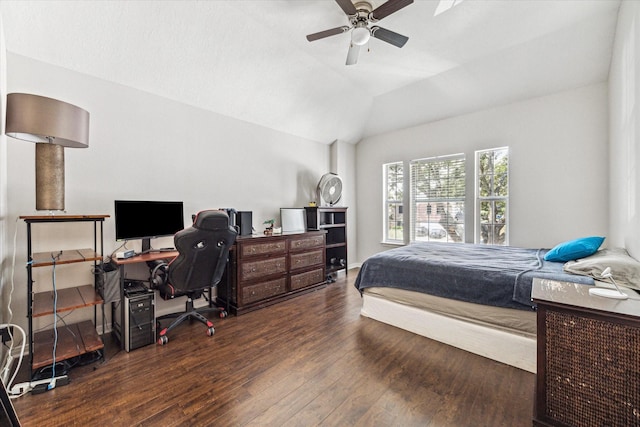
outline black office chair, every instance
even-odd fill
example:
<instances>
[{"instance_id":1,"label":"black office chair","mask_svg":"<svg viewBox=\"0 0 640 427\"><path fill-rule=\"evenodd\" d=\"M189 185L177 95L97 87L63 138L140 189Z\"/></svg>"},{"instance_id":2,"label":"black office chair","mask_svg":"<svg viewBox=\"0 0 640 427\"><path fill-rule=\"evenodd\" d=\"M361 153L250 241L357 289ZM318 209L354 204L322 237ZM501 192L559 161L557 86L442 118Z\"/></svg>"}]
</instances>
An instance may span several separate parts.
<instances>
[{"instance_id":1,"label":"black office chair","mask_svg":"<svg viewBox=\"0 0 640 427\"><path fill-rule=\"evenodd\" d=\"M168 342L167 333L187 319L200 321L207 326L207 335L212 336L215 331L212 323L202 313L218 311L223 318L227 314L222 307L212 307L194 308L193 300L200 298L206 290L217 285L223 276L228 257L229 251L235 240L237 233L229 224L229 217L225 212L218 210L208 210L197 213L193 225L177 233L174 237L174 244L180 254L167 265L158 264L152 267L152 282L162 298L166 300L181 296L187 296L185 311L166 315L157 318L159 327L161 320L175 318L167 327L162 328L158 327L159 332L157 341L160 346Z\"/></svg>"}]
</instances>

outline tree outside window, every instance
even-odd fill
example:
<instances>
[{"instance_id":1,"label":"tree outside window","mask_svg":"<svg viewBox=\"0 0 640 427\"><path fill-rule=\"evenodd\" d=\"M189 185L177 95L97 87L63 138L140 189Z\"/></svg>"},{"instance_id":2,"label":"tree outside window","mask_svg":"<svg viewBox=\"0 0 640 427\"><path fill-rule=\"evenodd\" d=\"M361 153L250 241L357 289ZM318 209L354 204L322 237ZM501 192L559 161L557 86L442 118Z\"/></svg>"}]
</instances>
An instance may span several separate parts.
<instances>
[{"instance_id":1,"label":"tree outside window","mask_svg":"<svg viewBox=\"0 0 640 427\"><path fill-rule=\"evenodd\" d=\"M384 188L385 193L384 200L384 241L394 243L404 243L404 236L403 207L404 183L404 170L402 162L383 164Z\"/></svg>"},{"instance_id":2,"label":"tree outside window","mask_svg":"<svg viewBox=\"0 0 640 427\"><path fill-rule=\"evenodd\" d=\"M477 231L476 241L483 244L508 245L508 208L509 186L509 152L508 147L503 147L486 150L476 151L477 186L476 190L477 200L477 209L479 226Z\"/></svg>"}]
</instances>

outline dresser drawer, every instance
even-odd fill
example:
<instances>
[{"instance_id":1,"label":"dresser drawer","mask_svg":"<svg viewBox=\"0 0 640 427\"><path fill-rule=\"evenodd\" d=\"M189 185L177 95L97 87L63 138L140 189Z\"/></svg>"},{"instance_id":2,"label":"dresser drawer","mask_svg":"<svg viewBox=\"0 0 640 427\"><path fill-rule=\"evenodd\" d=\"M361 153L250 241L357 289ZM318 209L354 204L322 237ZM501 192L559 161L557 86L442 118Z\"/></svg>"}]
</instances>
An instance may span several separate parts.
<instances>
[{"instance_id":1,"label":"dresser drawer","mask_svg":"<svg viewBox=\"0 0 640 427\"><path fill-rule=\"evenodd\" d=\"M312 285L320 283L324 281L324 270L321 268L318 269L293 275L291 275L290 282L290 286L291 290L300 289Z\"/></svg>"},{"instance_id":2,"label":"dresser drawer","mask_svg":"<svg viewBox=\"0 0 640 427\"><path fill-rule=\"evenodd\" d=\"M250 256L262 255L277 254L281 254L286 252L286 240L282 239L283 240L270 240L266 242L258 242L244 243L239 246L239 257L244 258Z\"/></svg>"},{"instance_id":3,"label":"dresser drawer","mask_svg":"<svg viewBox=\"0 0 640 427\"><path fill-rule=\"evenodd\" d=\"M248 304L269 298L270 297L282 294L286 291L286 277L280 278L247 286L241 287L241 304Z\"/></svg>"},{"instance_id":4,"label":"dresser drawer","mask_svg":"<svg viewBox=\"0 0 640 427\"><path fill-rule=\"evenodd\" d=\"M294 238L290 240L290 246L289 250L294 251L310 249L315 248L320 248L324 247L325 235L321 233L321 235L310 236L306 236L301 238Z\"/></svg>"},{"instance_id":5,"label":"dresser drawer","mask_svg":"<svg viewBox=\"0 0 640 427\"><path fill-rule=\"evenodd\" d=\"M316 250L299 253L290 254L290 270L295 270L312 266L317 265L323 265L324 253L324 249L318 249Z\"/></svg>"},{"instance_id":6,"label":"dresser drawer","mask_svg":"<svg viewBox=\"0 0 640 427\"><path fill-rule=\"evenodd\" d=\"M239 280L242 282L267 276L277 274L285 274L287 270L286 256L279 256L281 257L269 258L253 261L246 261L239 266Z\"/></svg>"}]
</instances>

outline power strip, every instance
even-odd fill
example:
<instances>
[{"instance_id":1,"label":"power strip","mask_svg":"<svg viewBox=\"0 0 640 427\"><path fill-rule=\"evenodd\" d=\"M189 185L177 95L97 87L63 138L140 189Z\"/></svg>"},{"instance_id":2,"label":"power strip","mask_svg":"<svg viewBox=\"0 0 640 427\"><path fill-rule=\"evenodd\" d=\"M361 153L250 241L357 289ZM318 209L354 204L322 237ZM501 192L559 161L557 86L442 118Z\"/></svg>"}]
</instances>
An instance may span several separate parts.
<instances>
[{"instance_id":1,"label":"power strip","mask_svg":"<svg viewBox=\"0 0 640 427\"><path fill-rule=\"evenodd\" d=\"M27 392L31 392L35 394L41 393L52 389L58 386L65 385L69 383L69 379L67 375L62 375L64 376L59 376L52 379L52 378L16 384L10 390L9 394L14 395L21 395Z\"/></svg>"},{"instance_id":2,"label":"power strip","mask_svg":"<svg viewBox=\"0 0 640 427\"><path fill-rule=\"evenodd\" d=\"M116 254L116 258L119 259L127 259L132 257L135 256L135 251L133 250L125 250L127 251L117 252Z\"/></svg>"}]
</instances>

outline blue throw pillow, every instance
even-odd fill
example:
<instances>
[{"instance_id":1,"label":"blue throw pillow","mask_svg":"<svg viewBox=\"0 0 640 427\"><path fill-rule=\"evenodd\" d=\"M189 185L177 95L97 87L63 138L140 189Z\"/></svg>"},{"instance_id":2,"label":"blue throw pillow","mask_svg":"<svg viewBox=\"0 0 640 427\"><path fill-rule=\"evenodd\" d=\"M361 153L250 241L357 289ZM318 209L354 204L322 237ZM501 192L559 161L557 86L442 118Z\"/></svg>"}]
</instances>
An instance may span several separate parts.
<instances>
[{"instance_id":1,"label":"blue throw pillow","mask_svg":"<svg viewBox=\"0 0 640 427\"><path fill-rule=\"evenodd\" d=\"M587 257L595 253L601 245L606 237L592 236L564 242L556 246L544 255L544 260L556 262L565 262Z\"/></svg>"}]
</instances>

